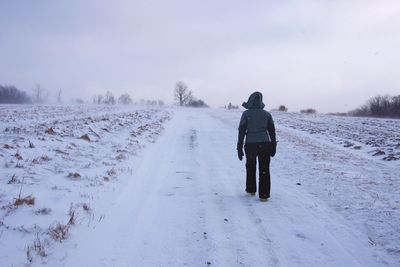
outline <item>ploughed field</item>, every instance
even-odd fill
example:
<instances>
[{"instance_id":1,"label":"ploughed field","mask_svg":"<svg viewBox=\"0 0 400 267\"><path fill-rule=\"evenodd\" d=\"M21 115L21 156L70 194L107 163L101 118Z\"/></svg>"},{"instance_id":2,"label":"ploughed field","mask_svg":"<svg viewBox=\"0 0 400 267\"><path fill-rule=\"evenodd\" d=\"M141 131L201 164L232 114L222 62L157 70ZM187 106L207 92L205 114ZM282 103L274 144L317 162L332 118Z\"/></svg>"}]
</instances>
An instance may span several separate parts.
<instances>
[{"instance_id":1,"label":"ploughed field","mask_svg":"<svg viewBox=\"0 0 400 267\"><path fill-rule=\"evenodd\" d=\"M288 114L277 112L274 115L277 124L291 129L298 130L305 133L313 135L321 140L325 139L333 144L337 144L352 150L360 150L361 153L365 153L377 158L387 161L400 160L400 119L387 119L354 117L327 115L290 113Z\"/></svg>"}]
</instances>

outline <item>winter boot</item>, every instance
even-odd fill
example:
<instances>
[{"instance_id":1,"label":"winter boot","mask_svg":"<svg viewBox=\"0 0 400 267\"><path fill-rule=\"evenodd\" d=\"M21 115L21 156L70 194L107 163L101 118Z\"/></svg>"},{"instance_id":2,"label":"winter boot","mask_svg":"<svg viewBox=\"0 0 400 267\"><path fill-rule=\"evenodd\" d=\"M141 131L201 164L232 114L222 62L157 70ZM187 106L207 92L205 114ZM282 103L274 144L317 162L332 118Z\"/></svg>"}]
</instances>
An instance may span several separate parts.
<instances>
[{"instance_id":1,"label":"winter boot","mask_svg":"<svg viewBox=\"0 0 400 267\"><path fill-rule=\"evenodd\" d=\"M252 196L253 196L257 193L254 192L251 192L246 190L246 193Z\"/></svg>"}]
</instances>

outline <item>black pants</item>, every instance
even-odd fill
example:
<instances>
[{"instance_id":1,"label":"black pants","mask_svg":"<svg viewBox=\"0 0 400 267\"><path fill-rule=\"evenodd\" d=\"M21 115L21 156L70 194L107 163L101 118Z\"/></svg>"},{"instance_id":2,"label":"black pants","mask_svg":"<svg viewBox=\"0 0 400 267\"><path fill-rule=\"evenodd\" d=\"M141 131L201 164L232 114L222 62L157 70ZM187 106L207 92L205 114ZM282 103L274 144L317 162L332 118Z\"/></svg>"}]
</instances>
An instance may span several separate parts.
<instances>
[{"instance_id":1,"label":"black pants","mask_svg":"<svg viewBox=\"0 0 400 267\"><path fill-rule=\"evenodd\" d=\"M270 197L270 169L269 171L270 163L270 148L271 144L267 142L260 143L249 143L245 144L246 162L246 191L254 194L257 190L256 181L256 169L257 159L258 157L259 169L259 196L264 198L266 197Z\"/></svg>"}]
</instances>

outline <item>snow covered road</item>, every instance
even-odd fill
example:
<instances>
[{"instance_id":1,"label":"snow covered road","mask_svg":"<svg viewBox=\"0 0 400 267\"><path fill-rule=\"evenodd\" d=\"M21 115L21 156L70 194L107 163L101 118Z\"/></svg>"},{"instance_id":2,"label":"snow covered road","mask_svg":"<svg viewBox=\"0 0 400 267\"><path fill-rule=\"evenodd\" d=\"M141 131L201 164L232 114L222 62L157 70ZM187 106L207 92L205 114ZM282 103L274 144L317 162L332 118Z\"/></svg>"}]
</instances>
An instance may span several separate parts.
<instances>
[{"instance_id":1,"label":"snow covered road","mask_svg":"<svg viewBox=\"0 0 400 267\"><path fill-rule=\"evenodd\" d=\"M237 125L240 114L214 110L188 110L175 110L174 118L166 124L166 130L156 143L143 151L134 170L129 183L104 213L104 218L93 227L80 226L75 229L71 238L64 243L66 251L57 250L48 262L48 266L395 266L396 258L388 255L381 248L371 245L371 241L363 230L324 201L295 183L297 171L300 180L313 173L308 168L313 159L308 153L296 150L291 131L283 128L278 131L279 146L277 156L271 161L272 190L269 202L260 202L257 196L249 196L244 193L245 165L236 158ZM336 156L337 163L348 164Z\"/></svg>"}]
</instances>

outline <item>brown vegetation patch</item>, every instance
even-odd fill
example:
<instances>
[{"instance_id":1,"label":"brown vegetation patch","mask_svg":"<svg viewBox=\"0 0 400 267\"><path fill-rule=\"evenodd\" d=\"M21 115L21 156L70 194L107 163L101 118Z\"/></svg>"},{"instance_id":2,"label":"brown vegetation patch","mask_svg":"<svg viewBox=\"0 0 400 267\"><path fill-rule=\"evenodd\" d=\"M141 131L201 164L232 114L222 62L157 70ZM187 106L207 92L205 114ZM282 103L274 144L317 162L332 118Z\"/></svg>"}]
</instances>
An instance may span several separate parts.
<instances>
[{"instance_id":1,"label":"brown vegetation patch","mask_svg":"<svg viewBox=\"0 0 400 267\"><path fill-rule=\"evenodd\" d=\"M46 155L42 155L41 157L36 158L32 160L32 163L36 164L40 164L40 163L49 161L52 159Z\"/></svg>"},{"instance_id":2,"label":"brown vegetation patch","mask_svg":"<svg viewBox=\"0 0 400 267\"><path fill-rule=\"evenodd\" d=\"M30 141L29 142L29 148L35 148L34 144Z\"/></svg>"},{"instance_id":3,"label":"brown vegetation patch","mask_svg":"<svg viewBox=\"0 0 400 267\"><path fill-rule=\"evenodd\" d=\"M15 174L13 175L12 176L8 182L8 184L13 184L18 183L18 180L16 175Z\"/></svg>"},{"instance_id":4,"label":"brown vegetation patch","mask_svg":"<svg viewBox=\"0 0 400 267\"><path fill-rule=\"evenodd\" d=\"M61 242L69 237L69 230L71 226L71 225L75 225L76 221L76 214L74 206L71 204L70 208L68 213L70 217L67 223L68 224L62 224L64 223L57 222L49 226L48 233L52 239L56 241Z\"/></svg>"},{"instance_id":5,"label":"brown vegetation patch","mask_svg":"<svg viewBox=\"0 0 400 267\"><path fill-rule=\"evenodd\" d=\"M69 173L67 177L74 179L80 179L81 177L81 175L77 172L73 173Z\"/></svg>"},{"instance_id":6,"label":"brown vegetation patch","mask_svg":"<svg viewBox=\"0 0 400 267\"><path fill-rule=\"evenodd\" d=\"M31 206L35 204L35 198L30 195L28 196L27 196L23 198L19 197L15 199L14 203L14 207L15 205L16 207L24 204L31 205Z\"/></svg>"},{"instance_id":7,"label":"brown vegetation patch","mask_svg":"<svg viewBox=\"0 0 400 267\"><path fill-rule=\"evenodd\" d=\"M17 153L13 156L18 160L23 160L22 156L18 153L20 152L15 152Z\"/></svg>"},{"instance_id":8,"label":"brown vegetation patch","mask_svg":"<svg viewBox=\"0 0 400 267\"><path fill-rule=\"evenodd\" d=\"M68 224L66 225L59 222L56 223L49 226L48 232L51 238L52 238L56 241L61 242L69 237L69 226Z\"/></svg>"},{"instance_id":9,"label":"brown vegetation patch","mask_svg":"<svg viewBox=\"0 0 400 267\"><path fill-rule=\"evenodd\" d=\"M38 232L35 237L33 245L29 246L26 247L26 257L29 263L30 261L30 264L33 260L33 258L32 251L36 252L37 255L43 258L43 257L47 257L46 248L49 244L47 240L44 241L40 239Z\"/></svg>"},{"instance_id":10,"label":"brown vegetation patch","mask_svg":"<svg viewBox=\"0 0 400 267\"><path fill-rule=\"evenodd\" d=\"M54 135L55 133L54 129L51 127L45 130L46 135L47 134Z\"/></svg>"}]
</instances>

